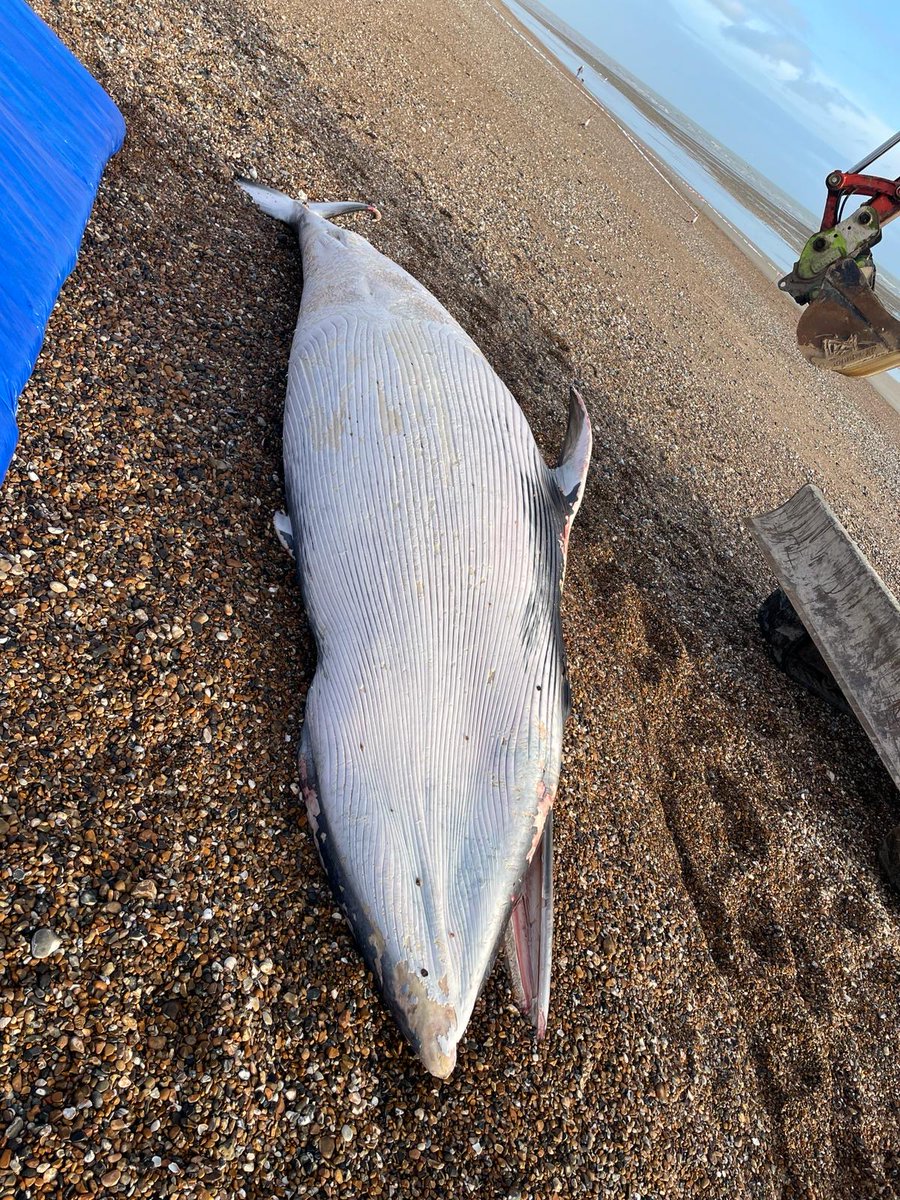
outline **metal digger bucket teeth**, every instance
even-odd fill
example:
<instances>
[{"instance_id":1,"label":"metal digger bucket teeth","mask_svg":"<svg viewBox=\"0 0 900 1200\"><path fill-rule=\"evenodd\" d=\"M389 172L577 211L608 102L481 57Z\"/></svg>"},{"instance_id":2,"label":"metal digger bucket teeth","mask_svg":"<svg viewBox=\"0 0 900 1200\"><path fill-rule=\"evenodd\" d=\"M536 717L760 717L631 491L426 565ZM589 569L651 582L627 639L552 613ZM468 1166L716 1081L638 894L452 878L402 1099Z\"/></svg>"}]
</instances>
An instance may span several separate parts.
<instances>
[{"instance_id":1,"label":"metal digger bucket teeth","mask_svg":"<svg viewBox=\"0 0 900 1200\"><path fill-rule=\"evenodd\" d=\"M806 308L797 328L798 343L803 354L813 365L853 377L869 376L900 365L900 321L884 308L852 259L842 259L826 271L820 293Z\"/></svg>"}]
</instances>

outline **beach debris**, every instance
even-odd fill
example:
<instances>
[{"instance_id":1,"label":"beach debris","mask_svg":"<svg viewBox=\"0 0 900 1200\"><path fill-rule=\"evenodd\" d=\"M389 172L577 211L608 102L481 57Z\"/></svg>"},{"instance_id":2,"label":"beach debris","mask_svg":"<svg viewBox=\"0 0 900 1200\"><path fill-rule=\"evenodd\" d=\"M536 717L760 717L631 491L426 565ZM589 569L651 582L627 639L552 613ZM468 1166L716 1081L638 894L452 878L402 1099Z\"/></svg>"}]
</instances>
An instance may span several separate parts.
<instances>
[{"instance_id":1,"label":"beach debris","mask_svg":"<svg viewBox=\"0 0 900 1200\"><path fill-rule=\"evenodd\" d=\"M879 859L883 872L896 889L900 889L900 825L896 825L891 829L883 840L879 852Z\"/></svg>"},{"instance_id":2,"label":"beach debris","mask_svg":"<svg viewBox=\"0 0 900 1200\"><path fill-rule=\"evenodd\" d=\"M3 196L4 264L0 279L0 477L2 483L15 447L18 433L16 415L18 398L32 371L43 341L44 329L66 276L71 272L105 164L122 143L126 127L119 110L82 63L66 47L24 0L5 0L0 7L0 78L3 82L3 119L0 123L0 175ZM38 476L30 471L29 481L37 484Z\"/></svg>"},{"instance_id":3,"label":"beach debris","mask_svg":"<svg viewBox=\"0 0 900 1200\"><path fill-rule=\"evenodd\" d=\"M562 731L570 704L559 608L569 530L582 496L592 443L585 402L573 387L561 460L554 470L545 466L523 412L470 337L424 287L360 236L332 225L328 217L374 209L362 203L305 204L243 180L240 185L264 211L296 229L303 259L304 289L291 356L284 424L284 457L290 531L278 517L278 535L293 547L319 659L309 692L300 749L301 784L316 841L334 891L388 1006L429 1072L446 1077L507 924L507 951L519 1005L543 1034L549 1001L552 924L552 805L559 777Z\"/></svg>"},{"instance_id":4,"label":"beach debris","mask_svg":"<svg viewBox=\"0 0 900 1200\"><path fill-rule=\"evenodd\" d=\"M757 615L760 629L766 641L769 654L776 666L800 684L840 711L847 713L852 711L817 647L783 589L777 587L760 606Z\"/></svg>"},{"instance_id":5,"label":"beach debris","mask_svg":"<svg viewBox=\"0 0 900 1200\"><path fill-rule=\"evenodd\" d=\"M816 486L808 483L779 508L751 519L748 523L783 592L786 601L771 597L764 603L760 622L774 648L776 660L793 677L831 703L855 714L894 780L900 788L900 605L878 576ZM896 829L882 848L882 863L896 886L900 887L897 853L900 840Z\"/></svg>"}]
</instances>

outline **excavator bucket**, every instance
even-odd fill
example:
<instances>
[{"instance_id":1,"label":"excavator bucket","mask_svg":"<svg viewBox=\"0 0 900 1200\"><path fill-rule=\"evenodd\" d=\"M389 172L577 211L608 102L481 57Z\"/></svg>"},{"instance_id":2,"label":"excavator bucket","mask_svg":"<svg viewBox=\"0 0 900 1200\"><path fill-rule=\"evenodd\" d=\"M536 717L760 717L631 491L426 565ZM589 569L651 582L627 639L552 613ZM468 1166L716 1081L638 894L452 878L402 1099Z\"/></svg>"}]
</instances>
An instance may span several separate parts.
<instances>
[{"instance_id":1,"label":"excavator bucket","mask_svg":"<svg viewBox=\"0 0 900 1200\"><path fill-rule=\"evenodd\" d=\"M866 732L898 787L900 783L900 606L859 549L815 485L807 484L782 506L747 522L776 578L819 651L838 687ZM893 883L900 888L900 825L887 838L882 849L882 862Z\"/></svg>"},{"instance_id":2,"label":"excavator bucket","mask_svg":"<svg viewBox=\"0 0 900 1200\"><path fill-rule=\"evenodd\" d=\"M798 324L797 337L802 354L814 365L852 377L866 377L900 365L900 322L882 304L852 259L845 257L827 270L819 294L807 306Z\"/></svg>"}]
</instances>

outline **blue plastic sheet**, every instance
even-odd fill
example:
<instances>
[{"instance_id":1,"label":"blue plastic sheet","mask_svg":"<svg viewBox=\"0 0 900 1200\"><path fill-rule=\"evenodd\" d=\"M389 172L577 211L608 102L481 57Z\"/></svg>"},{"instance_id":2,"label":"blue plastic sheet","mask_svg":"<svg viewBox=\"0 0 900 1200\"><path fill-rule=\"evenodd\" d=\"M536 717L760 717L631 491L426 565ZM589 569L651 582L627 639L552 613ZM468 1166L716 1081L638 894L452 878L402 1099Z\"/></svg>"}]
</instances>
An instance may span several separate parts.
<instances>
[{"instance_id":1,"label":"blue plastic sheet","mask_svg":"<svg viewBox=\"0 0 900 1200\"><path fill-rule=\"evenodd\" d=\"M126 126L117 108L93 77L23 0L0 0L0 482L4 477L17 440L16 411L18 397L31 372L39 352L49 316L64 281L72 270L103 168L122 143Z\"/></svg>"}]
</instances>

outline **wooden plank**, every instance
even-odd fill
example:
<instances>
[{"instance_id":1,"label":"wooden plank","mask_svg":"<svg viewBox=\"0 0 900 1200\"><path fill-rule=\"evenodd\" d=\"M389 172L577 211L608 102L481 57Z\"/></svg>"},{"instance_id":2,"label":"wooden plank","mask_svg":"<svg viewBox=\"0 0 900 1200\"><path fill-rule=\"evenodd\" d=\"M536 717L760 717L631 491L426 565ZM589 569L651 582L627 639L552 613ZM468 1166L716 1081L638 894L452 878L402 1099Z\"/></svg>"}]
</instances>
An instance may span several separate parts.
<instances>
[{"instance_id":1,"label":"wooden plank","mask_svg":"<svg viewBox=\"0 0 900 1200\"><path fill-rule=\"evenodd\" d=\"M860 550L816 486L808 483L781 507L750 519L748 524L772 570L818 648L846 698L899 788L900 784L900 606Z\"/></svg>"}]
</instances>

